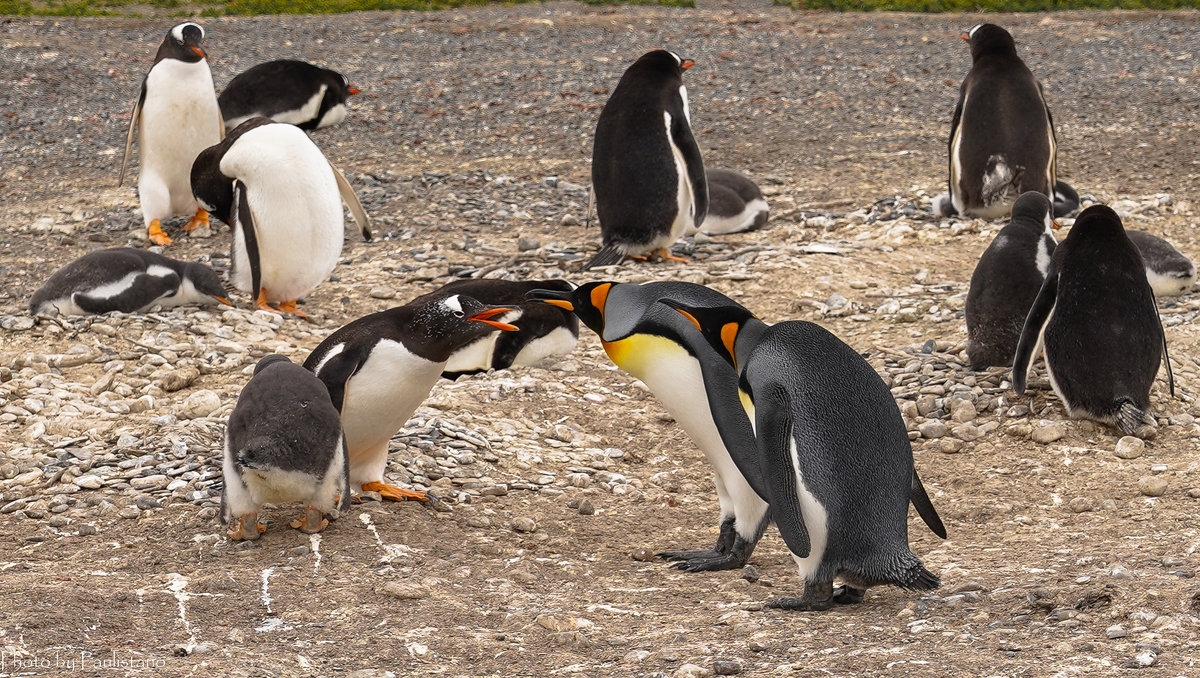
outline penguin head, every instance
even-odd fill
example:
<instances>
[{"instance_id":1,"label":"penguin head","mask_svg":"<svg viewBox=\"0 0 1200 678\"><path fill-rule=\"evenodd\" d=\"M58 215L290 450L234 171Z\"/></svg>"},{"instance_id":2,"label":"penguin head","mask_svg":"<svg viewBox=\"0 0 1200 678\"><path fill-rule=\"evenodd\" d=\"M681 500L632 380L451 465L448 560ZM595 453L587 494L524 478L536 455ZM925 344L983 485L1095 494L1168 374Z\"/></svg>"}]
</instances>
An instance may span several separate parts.
<instances>
[{"instance_id":1,"label":"penguin head","mask_svg":"<svg viewBox=\"0 0 1200 678\"><path fill-rule=\"evenodd\" d=\"M336 71L325 69L327 73L331 75L331 79L336 83L341 93L341 98L343 101L350 95L356 95L360 93L360 89L352 85L346 76Z\"/></svg>"},{"instance_id":2,"label":"penguin head","mask_svg":"<svg viewBox=\"0 0 1200 678\"><path fill-rule=\"evenodd\" d=\"M649 69L667 71L681 77L683 71L693 66L694 61L669 50L663 49L659 49L648 52L641 57L629 68L634 69Z\"/></svg>"},{"instance_id":3,"label":"penguin head","mask_svg":"<svg viewBox=\"0 0 1200 678\"><path fill-rule=\"evenodd\" d=\"M542 289L528 291L525 296L528 300L544 302L572 312L586 325L599 335L603 336L605 310L609 294L615 283L609 281L586 283L569 291Z\"/></svg>"},{"instance_id":4,"label":"penguin head","mask_svg":"<svg viewBox=\"0 0 1200 678\"><path fill-rule=\"evenodd\" d=\"M994 52L1015 52L1015 41L1008 31L994 24L985 23L976 25L961 35L962 39L969 42L973 61L978 59L982 55Z\"/></svg>"},{"instance_id":5,"label":"penguin head","mask_svg":"<svg viewBox=\"0 0 1200 678\"><path fill-rule=\"evenodd\" d=\"M175 26L169 31L161 44L155 62L164 58L170 58L191 63L195 63L208 57L202 46L205 33L201 26L193 22L185 22Z\"/></svg>"},{"instance_id":6,"label":"penguin head","mask_svg":"<svg viewBox=\"0 0 1200 678\"><path fill-rule=\"evenodd\" d=\"M1043 193L1036 191L1027 191L1019 196L1013 205L1011 212L1012 222L1027 224L1039 234L1044 233L1050 234L1060 226L1053 220L1053 207L1048 197Z\"/></svg>"},{"instance_id":7,"label":"penguin head","mask_svg":"<svg viewBox=\"0 0 1200 678\"><path fill-rule=\"evenodd\" d=\"M697 307L679 302L666 298L658 301L680 313L697 328L712 348L735 368L739 368L735 347L738 334L746 323L756 318L753 313L739 305L731 305L707 307Z\"/></svg>"},{"instance_id":8,"label":"penguin head","mask_svg":"<svg viewBox=\"0 0 1200 678\"><path fill-rule=\"evenodd\" d=\"M1127 239L1121 218L1113 209L1105 205L1098 205L1089 207L1080 213L1070 231L1068 238L1091 236L1111 236L1118 233Z\"/></svg>"},{"instance_id":9,"label":"penguin head","mask_svg":"<svg viewBox=\"0 0 1200 678\"><path fill-rule=\"evenodd\" d=\"M213 269L206 265L194 262L184 264L181 274L181 282L178 294L186 298L193 298L206 301L210 298L226 305L233 306L226 297L225 289L219 276Z\"/></svg>"},{"instance_id":10,"label":"penguin head","mask_svg":"<svg viewBox=\"0 0 1200 678\"><path fill-rule=\"evenodd\" d=\"M414 312L410 329L413 343L421 347L420 353L443 363L450 355L484 335L495 330L518 331L518 327L491 318L514 311L511 307L490 306L466 295L452 294L427 301Z\"/></svg>"},{"instance_id":11,"label":"penguin head","mask_svg":"<svg viewBox=\"0 0 1200 678\"><path fill-rule=\"evenodd\" d=\"M286 356L279 354L270 354L263 357L257 364L252 375L257 375L270 365L280 363L289 363L293 362Z\"/></svg>"}]
</instances>

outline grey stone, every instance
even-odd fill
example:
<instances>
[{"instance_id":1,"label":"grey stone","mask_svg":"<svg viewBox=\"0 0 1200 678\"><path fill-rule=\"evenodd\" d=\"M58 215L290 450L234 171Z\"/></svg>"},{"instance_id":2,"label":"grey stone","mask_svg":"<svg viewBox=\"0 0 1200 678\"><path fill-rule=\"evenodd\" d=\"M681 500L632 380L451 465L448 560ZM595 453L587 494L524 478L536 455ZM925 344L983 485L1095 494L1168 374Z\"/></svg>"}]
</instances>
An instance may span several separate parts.
<instances>
[{"instance_id":1,"label":"grey stone","mask_svg":"<svg viewBox=\"0 0 1200 678\"><path fill-rule=\"evenodd\" d=\"M512 529L518 532L527 533L532 533L537 530L537 526L535 520L529 517L517 517L512 522Z\"/></svg>"},{"instance_id":2,"label":"grey stone","mask_svg":"<svg viewBox=\"0 0 1200 678\"><path fill-rule=\"evenodd\" d=\"M1134 459L1143 455L1145 448L1145 444L1142 439L1132 436L1123 436L1117 442L1114 452L1115 456L1122 459Z\"/></svg>"},{"instance_id":3,"label":"grey stone","mask_svg":"<svg viewBox=\"0 0 1200 678\"><path fill-rule=\"evenodd\" d=\"M941 421L927 421L919 426L919 431L922 437L928 439L935 439L946 435L947 431L947 427Z\"/></svg>"},{"instance_id":4,"label":"grey stone","mask_svg":"<svg viewBox=\"0 0 1200 678\"><path fill-rule=\"evenodd\" d=\"M208 416L221 407L221 400L218 394L210 390L199 390L189 395L178 414L182 419L195 419Z\"/></svg>"},{"instance_id":5,"label":"grey stone","mask_svg":"<svg viewBox=\"0 0 1200 678\"><path fill-rule=\"evenodd\" d=\"M579 502L577 510L579 514L589 516L595 514L595 509L591 502L586 497Z\"/></svg>"},{"instance_id":6,"label":"grey stone","mask_svg":"<svg viewBox=\"0 0 1200 678\"><path fill-rule=\"evenodd\" d=\"M1143 495L1153 497L1159 497L1166 493L1168 486L1167 479L1157 476L1142 476L1138 482L1138 489Z\"/></svg>"},{"instance_id":7,"label":"grey stone","mask_svg":"<svg viewBox=\"0 0 1200 678\"><path fill-rule=\"evenodd\" d=\"M1064 422L1050 421L1042 421L1035 426L1031 434L1031 439L1035 442L1042 444L1047 444L1057 441L1065 436L1067 432L1067 428Z\"/></svg>"}]
</instances>

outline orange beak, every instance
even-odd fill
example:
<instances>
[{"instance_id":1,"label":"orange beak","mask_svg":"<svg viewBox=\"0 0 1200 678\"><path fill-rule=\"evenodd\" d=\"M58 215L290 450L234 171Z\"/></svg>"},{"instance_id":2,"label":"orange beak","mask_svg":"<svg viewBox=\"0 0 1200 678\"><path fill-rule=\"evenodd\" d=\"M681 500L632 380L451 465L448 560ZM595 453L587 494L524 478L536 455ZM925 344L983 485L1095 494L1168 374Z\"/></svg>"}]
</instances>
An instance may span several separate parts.
<instances>
[{"instance_id":1,"label":"orange beak","mask_svg":"<svg viewBox=\"0 0 1200 678\"><path fill-rule=\"evenodd\" d=\"M1057 230L1061 229L1061 225L1056 221L1052 221L1052 228L1053 230Z\"/></svg>"},{"instance_id":2,"label":"orange beak","mask_svg":"<svg viewBox=\"0 0 1200 678\"><path fill-rule=\"evenodd\" d=\"M573 304L569 300L549 299L540 299L539 301L573 312L575 309Z\"/></svg>"},{"instance_id":3,"label":"orange beak","mask_svg":"<svg viewBox=\"0 0 1200 678\"><path fill-rule=\"evenodd\" d=\"M360 93L360 89L351 85L347 88L348 93L352 95L356 95Z\"/></svg>"},{"instance_id":4,"label":"orange beak","mask_svg":"<svg viewBox=\"0 0 1200 678\"><path fill-rule=\"evenodd\" d=\"M468 320L481 322L504 331L516 331L520 329L513 325L496 321L488 320L488 318L515 310L511 308L495 308L480 312L468 318Z\"/></svg>"},{"instance_id":5,"label":"orange beak","mask_svg":"<svg viewBox=\"0 0 1200 678\"><path fill-rule=\"evenodd\" d=\"M223 305L232 306L234 305L225 298L219 296L215 296L211 297Z\"/></svg>"},{"instance_id":6,"label":"orange beak","mask_svg":"<svg viewBox=\"0 0 1200 678\"><path fill-rule=\"evenodd\" d=\"M197 54L203 59L207 58L205 51L201 47L197 46L191 46L190 49Z\"/></svg>"},{"instance_id":7,"label":"orange beak","mask_svg":"<svg viewBox=\"0 0 1200 678\"><path fill-rule=\"evenodd\" d=\"M968 32L962 32L960 36L962 40L970 42L970 36Z\"/></svg>"},{"instance_id":8,"label":"orange beak","mask_svg":"<svg viewBox=\"0 0 1200 678\"><path fill-rule=\"evenodd\" d=\"M686 70L694 65L694 61L690 59L683 59L681 65L681 69Z\"/></svg>"}]
</instances>

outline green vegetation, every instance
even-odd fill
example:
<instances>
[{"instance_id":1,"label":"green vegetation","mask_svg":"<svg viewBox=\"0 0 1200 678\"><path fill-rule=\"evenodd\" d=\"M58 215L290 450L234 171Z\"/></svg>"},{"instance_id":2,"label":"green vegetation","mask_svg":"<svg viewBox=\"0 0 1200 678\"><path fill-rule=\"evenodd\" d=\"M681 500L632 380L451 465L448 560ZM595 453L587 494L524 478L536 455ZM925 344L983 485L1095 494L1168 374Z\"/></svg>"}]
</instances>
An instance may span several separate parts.
<instances>
[{"instance_id":1,"label":"green vegetation","mask_svg":"<svg viewBox=\"0 0 1200 678\"><path fill-rule=\"evenodd\" d=\"M111 15L217 16L230 15L308 14L327 14L369 10L432 10L488 4L497 0L0 0L0 15L100 16ZM695 7L695 0L579 0L587 4L654 4L685 7ZM528 2L537 0L503 0L507 2Z\"/></svg>"},{"instance_id":2,"label":"green vegetation","mask_svg":"<svg viewBox=\"0 0 1200 678\"><path fill-rule=\"evenodd\" d=\"M1194 8L1200 7L1200 0L774 0L775 4L788 5L796 9L848 11L972 12L1030 12L1087 9L1139 9L1162 10Z\"/></svg>"}]
</instances>

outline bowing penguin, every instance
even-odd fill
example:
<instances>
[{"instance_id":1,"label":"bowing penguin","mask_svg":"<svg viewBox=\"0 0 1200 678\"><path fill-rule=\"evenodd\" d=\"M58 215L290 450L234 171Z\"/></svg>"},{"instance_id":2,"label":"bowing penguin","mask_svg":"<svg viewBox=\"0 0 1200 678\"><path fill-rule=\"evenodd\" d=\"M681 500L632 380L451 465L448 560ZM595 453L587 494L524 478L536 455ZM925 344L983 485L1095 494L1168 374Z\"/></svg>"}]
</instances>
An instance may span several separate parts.
<instances>
[{"instance_id":1,"label":"bowing penguin","mask_svg":"<svg viewBox=\"0 0 1200 678\"><path fill-rule=\"evenodd\" d=\"M307 533L321 532L329 523L325 517L348 508L350 497L345 443L338 415L323 384L309 372L282 355L272 354L260 360L249 383L243 388L227 425L223 466L224 487L221 504L222 519L229 527L228 537L237 540L255 540L267 529L258 519L258 511L263 504L299 501L306 504L305 516L290 525Z\"/></svg>"},{"instance_id":2,"label":"bowing penguin","mask_svg":"<svg viewBox=\"0 0 1200 678\"><path fill-rule=\"evenodd\" d=\"M142 81L139 97L133 109L127 134L119 184L123 184L135 130L138 129L138 146L141 158L138 180L138 194L149 238L156 245L169 245L173 241L162 229L161 220L180 214L194 215L184 227L185 232L208 225L208 213L197 205L189 183L189 173L198 152L222 140L223 127L206 53L203 47L204 29L196 23L186 22L175 26L169 31L158 49L153 66Z\"/></svg>"},{"instance_id":3,"label":"bowing penguin","mask_svg":"<svg viewBox=\"0 0 1200 678\"><path fill-rule=\"evenodd\" d=\"M200 263L179 261L145 250L134 248L112 248L90 252L55 271L33 295L29 305L31 314L66 315L98 314L113 311L132 313L145 311L155 306L204 305L216 302L228 305L223 286L217 274L209 267Z\"/></svg>"},{"instance_id":4,"label":"bowing penguin","mask_svg":"<svg viewBox=\"0 0 1200 678\"><path fill-rule=\"evenodd\" d=\"M700 232L710 235L720 235L751 231L762 227L768 220L769 208L758 185L744 175L730 170L709 167L706 172L709 195L709 206L707 215L699 227Z\"/></svg>"},{"instance_id":5,"label":"bowing penguin","mask_svg":"<svg viewBox=\"0 0 1200 678\"><path fill-rule=\"evenodd\" d=\"M346 102L349 96L360 93L342 73L302 61L285 59L260 63L239 74L230 81L217 99L226 130L230 131L250 118L261 116L270 118L278 122L293 124L308 132L340 123L346 116Z\"/></svg>"},{"instance_id":6,"label":"bowing penguin","mask_svg":"<svg viewBox=\"0 0 1200 678\"><path fill-rule=\"evenodd\" d=\"M1143 231L1130 230L1125 233L1138 249L1144 261L1147 279L1156 297L1171 296L1178 296L1186 293L1192 289L1196 282L1196 266L1188 257L1180 252L1167 241L1159 237Z\"/></svg>"},{"instance_id":7,"label":"bowing penguin","mask_svg":"<svg viewBox=\"0 0 1200 678\"><path fill-rule=\"evenodd\" d=\"M487 305L512 307L513 311L491 318L496 321L517 326L515 332L488 332L455 351L449 358L442 375L445 379L456 380L459 376L485 372L490 369L506 369L512 365L531 366L552 355L567 355L573 350L578 340L578 320L572 312L535 301L527 301L524 294L535 289L571 290L574 286L563 280L512 281L499 279L465 279L451 282L436 290L413 300L410 304L420 304L457 294L468 296Z\"/></svg>"},{"instance_id":8,"label":"bowing penguin","mask_svg":"<svg viewBox=\"0 0 1200 678\"><path fill-rule=\"evenodd\" d=\"M1142 258L1124 230L1120 217L1108 206L1094 204L1079 215L1066 238L1056 248L1045 281L1027 315L1015 355L1012 376L1015 393L1023 395L1032 361L1043 347L1049 382L1073 418L1087 418L1113 425L1126 434L1135 434L1146 420L1151 386L1162 362L1166 362L1171 392L1174 396L1174 384L1166 354L1165 336Z\"/></svg>"},{"instance_id":9,"label":"bowing penguin","mask_svg":"<svg viewBox=\"0 0 1200 678\"><path fill-rule=\"evenodd\" d=\"M1053 121L1040 83L1017 54L1013 38L1004 28L991 24L978 24L961 36L970 43L972 66L960 88L960 95L954 111L949 141L949 193L935 199L934 212L948 216L958 214L971 217L994 218L1007 215L1017 197L1027 191L1038 191L1055 201L1055 214L1061 216L1078 208L1078 197L1073 188L1056 179L1056 141Z\"/></svg>"},{"instance_id":10,"label":"bowing penguin","mask_svg":"<svg viewBox=\"0 0 1200 678\"><path fill-rule=\"evenodd\" d=\"M715 351L739 371L741 409L752 424L771 514L805 581L803 596L772 599L767 607L796 610L823 610L835 604L860 603L867 587L887 583L911 590L930 590L941 583L908 548L907 514L910 501L933 532L944 539L947 534L915 471L911 448L903 420L888 388L860 354L817 324L795 320L768 326L741 306L697 307L667 296L660 300L694 324ZM834 578L840 578L844 585L834 590Z\"/></svg>"},{"instance_id":11,"label":"bowing penguin","mask_svg":"<svg viewBox=\"0 0 1200 678\"><path fill-rule=\"evenodd\" d=\"M994 365L1011 366L1025 318L1045 279L1056 243L1053 233L1052 205L1044 194L1029 190L1013 204L1011 220L996 236L981 256L972 275L964 309L968 337L966 349L972 370L982 370Z\"/></svg>"},{"instance_id":12,"label":"bowing penguin","mask_svg":"<svg viewBox=\"0 0 1200 678\"><path fill-rule=\"evenodd\" d=\"M720 510L719 535L712 549L663 551L659 556L676 562L672 567L691 572L733 569L745 566L770 519L764 488L758 469L750 423L733 419L728 430L721 429L721 414L738 405L736 372L719 358L684 316L656 302L666 295L700 305L723 305L736 303L719 293L703 286L678 282L659 282L636 285L597 281L570 291L536 290L528 296L571 311L598 335L607 354L617 366L643 382L680 425L713 467Z\"/></svg>"},{"instance_id":13,"label":"bowing penguin","mask_svg":"<svg viewBox=\"0 0 1200 678\"><path fill-rule=\"evenodd\" d=\"M686 232L692 231L705 220L708 209L708 188L701 154L691 131L686 88L682 82L682 73L694 63L668 50L654 50L642 56L626 70L600 114L594 138L592 169L592 181L603 247L583 268L615 264L627 256L639 256L657 252L669 260L684 261L669 254L668 247Z\"/></svg>"},{"instance_id":14,"label":"bowing penguin","mask_svg":"<svg viewBox=\"0 0 1200 678\"><path fill-rule=\"evenodd\" d=\"M231 281L237 289L250 293L257 309L273 311L270 302L278 303L278 312L307 317L295 304L331 275L342 250L344 222L342 201L346 201L366 240L372 239L368 220L352 188L303 131L294 126L258 116L240 125L222 142L200 152L191 169L191 185L196 197L208 210L230 225L233 232Z\"/></svg>"},{"instance_id":15,"label":"bowing penguin","mask_svg":"<svg viewBox=\"0 0 1200 678\"><path fill-rule=\"evenodd\" d=\"M487 333L498 330L516 331L517 327L490 319L511 312L513 308L487 306L465 295L455 294L424 301L414 302L357 319L331 334L308 357L303 365L325 384L335 407L340 413L348 450L350 482L353 492L378 491L383 497L400 501L407 499L427 500L425 492L402 489L384 482L389 440L408 420L438 380L452 354Z\"/></svg>"}]
</instances>

